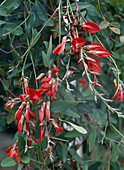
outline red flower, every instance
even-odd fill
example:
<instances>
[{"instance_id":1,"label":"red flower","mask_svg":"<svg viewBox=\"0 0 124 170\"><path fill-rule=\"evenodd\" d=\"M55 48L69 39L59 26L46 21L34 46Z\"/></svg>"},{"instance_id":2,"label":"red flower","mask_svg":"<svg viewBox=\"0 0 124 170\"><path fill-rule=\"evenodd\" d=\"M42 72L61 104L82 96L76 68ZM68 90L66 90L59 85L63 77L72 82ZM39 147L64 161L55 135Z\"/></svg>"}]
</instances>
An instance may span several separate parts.
<instances>
[{"instance_id":1,"label":"red flower","mask_svg":"<svg viewBox=\"0 0 124 170\"><path fill-rule=\"evenodd\" d=\"M25 101L25 95L24 94L20 94L20 96L19 96L21 101Z\"/></svg>"},{"instance_id":2,"label":"red flower","mask_svg":"<svg viewBox=\"0 0 124 170\"><path fill-rule=\"evenodd\" d=\"M57 77L58 75L59 69L55 66L57 65L54 65L52 71Z\"/></svg>"},{"instance_id":3,"label":"red flower","mask_svg":"<svg viewBox=\"0 0 124 170\"><path fill-rule=\"evenodd\" d=\"M47 103L43 102L39 111L39 119L42 124L42 122L44 117L44 113L45 105Z\"/></svg>"},{"instance_id":4,"label":"red flower","mask_svg":"<svg viewBox=\"0 0 124 170\"><path fill-rule=\"evenodd\" d=\"M20 164L21 157L19 156L17 156L19 154L17 145L17 141L13 146L9 147L6 151L7 154L8 152L8 157L12 157L13 159L16 155L16 157L18 164Z\"/></svg>"},{"instance_id":5,"label":"red flower","mask_svg":"<svg viewBox=\"0 0 124 170\"><path fill-rule=\"evenodd\" d=\"M53 118L52 123L55 129L61 132L62 134L63 132L62 128L58 125L54 119Z\"/></svg>"},{"instance_id":6,"label":"red flower","mask_svg":"<svg viewBox=\"0 0 124 170\"><path fill-rule=\"evenodd\" d=\"M93 60L96 60L94 61L88 60L88 65L91 70L95 72L101 72L101 68L100 61L93 57L92 56Z\"/></svg>"},{"instance_id":7,"label":"red flower","mask_svg":"<svg viewBox=\"0 0 124 170\"><path fill-rule=\"evenodd\" d=\"M41 97L41 93L40 95L39 91L29 88L28 87L27 94L30 95L30 99L33 101L38 101Z\"/></svg>"},{"instance_id":8,"label":"red flower","mask_svg":"<svg viewBox=\"0 0 124 170\"><path fill-rule=\"evenodd\" d=\"M14 120L16 121L17 120L19 122L21 118L22 114L22 110L25 106L25 104L27 103L23 102L22 103L17 111L16 111Z\"/></svg>"},{"instance_id":9,"label":"red flower","mask_svg":"<svg viewBox=\"0 0 124 170\"><path fill-rule=\"evenodd\" d=\"M62 39L62 43L57 46L53 51L53 53L58 53L59 55L64 51L67 38L67 36L64 36Z\"/></svg>"},{"instance_id":10,"label":"red flower","mask_svg":"<svg viewBox=\"0 0 124 170\"><path fill-rule=\"evenodd\" d=\"M87 49L91 51L88 51L88 53L93 54L99 57L107 57L111 55L112 54L101 45L102 44L96 43L92 43L90 44L85 46L82 48Z\"/></svg>"},{"instance_id":11,"label":"red flower","mask_svg":"<svg viewBox=\"0 0 124 170\"><path fill-rule=\"evenodd\" d=\"M13 103L8 103L5 108L6 109L10 108L12 104Z\"/></svg>"},{"instance_id":12,"label":"red flower","mask_svg":"<svg viewBox=\"0 0 124 170\"><path fill-rule=\"evenodd\" d=\"M41 79L44 75L44 73L41 73L35 80L35 82Z\"/></svg>"},{"instance_id":13,"label":"red flower","mask_svg":"<svg viewBox=\"0 0 124 170\"><path fill-rule=\"evenodd\" d=\"M23 114L18 124L18 133L21 133L23 124L24 118Z\"/></svg>"},{"instance_id":14,"label":"red flower","mask_svg":"<svg viewBox=\"0 0 124 170\"><path fill-rule=\"evenodd\" d=\"M99 49L102 48L103 50L104 47L100 44L96 42L92 43L90 43L90 44L83 47L84 49L93 50Z\"/></svg>"},{"instance_id":15,"label":"red flower","mask_svg":"<svg viewBox=\"0 0 124 170\"><path fill-rule=\"evenodd\" d=\"M77 50L82 47L86 41L86 39L80 37L80 38L73 39L71 43L75 50L75 52L79 51Z\"/></svg>"},{"instance_id":16,"label":"red flower","mask_svg":"<svg viewBox=\"0 0 124 170\"><path fill-rule=\"evenodd\" d=\"M81 84L82 83L83 84L83 88L85 88L88 84L85 78L84 78L78 82Z\"/></svg>"},{"instance_id":17,"label":"red flower","mask_svg":"<svg viewBox=\"0 0 124 170\"><path fill-rule=\"evenodd\" d=\"M40 142L41 142L44 134L45 128L44 123L42 124L41 122L39 126L41 126L40 135Z\"/></svg>"},{"instance_id":18,"label":"red flower","mask_svg":"<svg viewBox=\"0 0 124 170\"><path fill-rule=\"evenodd\" d=\"M50 104L49 100L46 104L46 116L49 121L50 118Z\"/></svg>"},{"instance_id":19,"label":"red flower","mask_svg":"<svg viewBox=\"0 0 124 170\"><path fill-rule=\"evenodd\" d=\"M88 22L84 23L81 23L80 26L83 27L84 31L88 32L89 33L95 33L99 31L100 29L98 25L92 22Z\"/></svg>"},{"instance_id":20,"label":"red flower","mask_svg":"<svg viewBox=\"0 0 124 170\"><path fill-rule=\"evenodd\" d=\"M114 98L116 99L119 98L119 101L122 102L123 100L123 96L124 94L121 83L119 86L119 90L115 96ZM117 89L117 85L116 80L114 80L115 86L116 91Z\"/></svg>"}]
</instances>

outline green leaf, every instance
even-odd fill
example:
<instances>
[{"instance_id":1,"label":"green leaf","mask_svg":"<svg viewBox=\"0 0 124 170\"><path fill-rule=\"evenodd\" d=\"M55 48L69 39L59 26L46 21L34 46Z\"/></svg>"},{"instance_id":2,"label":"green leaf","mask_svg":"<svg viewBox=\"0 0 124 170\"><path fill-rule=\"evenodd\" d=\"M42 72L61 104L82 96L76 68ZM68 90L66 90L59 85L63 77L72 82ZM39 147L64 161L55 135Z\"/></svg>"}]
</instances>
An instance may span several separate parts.
<instances>
[{"instance_id":1,"label":"green leaf","mask_svg":"<svg viewBox=\"0 0 124 170\"><path fill-rule=\"evenodd\" d=\"M85 134L88 132L81 126L75 125L75 124L68 121L64 121L66 120L63 121L70 125L76 130L80 133ZM61 119L60 118L60 120L61 120Z\"/></svg>"},{"instance_id":2,"label":"green leaf","mask_svg":"<svg viewBox=\"0 0 124 170\"><path fill-rule=\"evenodd\" d=\"M110 22L110 25L114 27L120 27L120 24L116 22Z\"/></svg>"},{"instance_id":3,"label":"green leaf","mask_svg":"<svg viewBox=\"0 0 124 170\"><path fill-rule=\"evenodd\" d=\"M66 161L68 152L68 148L67 145L64 144L62 148L62 157L64 164Z\"/></svg>"},{"instance_id":4,"label":"green leaf","mask_svg":"<svg viewBox=\"0 0 124 170\"><path fill-rule=\"evenodd\" d=\"M46 52L42 51L42 55L43 61L45 67L50 67L49 56L44 53Z\"/></svg>"},{"instance_id":5,"label":"green leaf","mask_svg":"<svg viewBox=\"0 0 124 170\"><path fill-rule=\"evenodd\" d=\"M71 110L66 110L62 112L64 113L62 114L64 114L70 117L80 118L80 115L76 113Z\"/></svg>"},{"instance_id":6,"label":"green leaf","mask_svg":"<svg viewBox=\"0 0 124 170\"><path fill-rule=\"evenodd\" d=\"M18 25L14 23L7 23L4 27L4 29L8 31L9 32L10 32L15 35L19 36L23 34L23 30L20 26L19 28ZM18 28L17 29L17 27L18 27Z\"/></svg>"},{"instance_id":7,"label":"green leaf","mask_svg":"<svg viewBox=\"0 0 124 170\"><path fill-rule=\"evenodd\" d=\"M9 9L13 7L13 9L17 9L22 3L23 0L8 0L10 1L6 1L3 5L7 8Z\"/></svg>"},{"instance_id":8,"label":"green leaf","mask_svg":"<svg viewBox=\"0 0 124 170\"><path fill-rule=\"evenodd\" d=\"M79 9L82 10L87 8L90 7L91 4L86 2L78 2ZM72 11L76 10L76 6L75 3L73 3L71 4L72 10Z\"/></svg>"},{"instance_id":9,"label":"green leaf","mask_svg":"<svg viewBox=\"0 0 124 170\"><path fill-rule=\"evenodd\" d=\"M21 163L18 165L18 169L16 170L22 170L22 169L24 165L25 164Z\"/></svg>"},{"instance_id":10,"label":"green leaf","mask_svg":"<svg viewBox=\"0 0 124 170\"><path fill-rule=\"evenodd\" d=\"M10 113L8 114L7 119L7 124L9 124L13 122L14 121L15 111L16 110L10 110L8 109Z\"/></svg>"},{"instance_id":11,"label":"green leaf","mask_svg":"<svg viewBox=\"0 0 124 170\"><path fill-rule=\"evenodd\" d=\"M124 8L124 1L122 0L118 0L120 7Z\"/></svg>"},{"instance_id":12,"label":"green leaf","mask_svg":"<svg viewBox=\"0 0 124 170\"><path fill-rule=\"evenodd\" d=\"M117 0L110 0L111 5L115 7L116 8L118 8L118 4L119 5Z\"/></svg>"},{"instance_id":13,"label":"green leaf","mask_svg":"<svg viewBox=\"0 0 124 170\"><path fill-rule=\"evenodd\" d=\"M49 137L52 139L61 141L65 142L69 142L69 141L64 139L53 137Z\"/></svg>"},{"instance_id":14,"label":"green leaf","mask_svg":"<svg viewBox=\"0 0 124 170\"><path fill-rule=\"evenodd\" d=\"M1 20L0 21L0 25L2 25L6 23L5 21Z\"/></svg>"},{"instance_id":15,"label":"green leaf","mask_svg":"<svg viewBox=\"0 0 124 170\"><path fill-rule=\"evenodd\" d=\"M113 32L117 34L120 34L120 29L119 28L112 27L110 28L112 31Z\"/></svg>"},{"instance_id":16,"label":"green leaf","mask_svg":"<svg viewBox=\"0 0 124 170\"><path fill-rule=\"evenodd\" d=\"M66 31L62 29L61 31L61 35L66 35L68 33ZM59 29L51 29L51 31L56 32L59 34Z\"/></svg>"},{"instance_id":17,"label":"green leaf","mask_svg":"<svg viewBox=\"0 0 124 170\"><path fill-rule=\"evenodd\" d=\"M90 132L89 137L89 152L91 152L95 142L96 138L96 131L94 129Z\"/></svg>"},{"instance_id":18,"label":"green leaf","mask_svg":"<svg viewBox=\"0 0 124 170\"><path fill-rule=\"evenodd\" d=\"M57 113L58 112L62 112L66 110L67 109L71 108L80 103L82 103L82 101L72 101L65 100L61 101L56 101L52 103L52 107L51 108L52 112Z\"/></svg>"},{"instance_id":19,"label":"green leaf","mask_svg":"<svg viewBox=\"0 0 124 170\"><path fill-rule=\"evenodd\" d=\"M25 143L26 143L23 137L19 136L18 141L18 147L19 155L20 153L23 154L24 153L25 147Z\"/></svg>"},{"instance_id":20,"label":"green leaf","mask_svg":"<svg viewBox=\"0 0 124 170\"><path fill-rule=\"evenodd\" d=\"M34 23L36 19L35 13L33 12L32 12L29 17L26 23L27 23L27 31L29 32L33 27Z\"/></svg>"},{"instance_id":21,"label":"green leaf","mask_svg":"<svg viewBox=\"0 0 124 170\"><path fill-rule=\"evenodd\" d=\"M111 156L111 160L114 164L118 159L120 154L119 145L115 145L112 150Z\"/></svg>"},{"instance_id":22,"label":"green leaf","mask_svg":"<svg viewBox=\"0 0 124 170\"><path fill-rule=\"evenodd\" d=\"M1 163L2 168L3 167L8 167L17 165L16 164L16 160L15 162L14 158L10 157L5 158Z\"/></svg>"},{"instance_id":23,"label":"green leaf","mask_svg":"<svg viewBox=\"0 0 124 170\"><path fill-rule=\"evenodd\" d=\"M82 136L82 133L78 132L76 132L78 131L74 129L74 130L67 132L64 136L68 138L73 138Z\"/></svg>"},{"instance_id":24,"label":"green leaf","mask_svg":"<svg viewBox=\"0 0 124 170\"><path fill-rule=\"evenodd\" d=\"M35 1L35 6L38 17L42 20L46 22L47 22L49 18L48 18L46 10L44 8L38 0ZM54 24L52 20L50 20L50 22L46 25L49 26L53 26Z\"/></svg>"},{"instance_id":25,"label":"green leaf","mask_svg":"<svg viewBox=\"0 0 124 170\"><path fill-rule=\"evenodd\" d=\"M30 161L31 160L29 156L23 156L25 157L21 158L21 162L25 163L23 164L28 164Z\"/></svg>"},{"instance_id":26,"label":"green leaf","mask_svg":"<svg viewBox=\"0 0 124 170\"><path fill-rule=\"evenodd\" d=\"M0 16L7 16L11 15L7 13L8 9L6 7L2 6L0 6Z\"/></svg>"},{"instance_id":27,"label":"green leaf","mask_svg":"<svg viewBox=\"0 0 124 170\"><path fill-rule=\"evenodd\" d=\"M37 42L39 39L40 38L41 34L40 34L37 36L38 33L36 29L33 30L33 37L32 38L31 44L33 42L32 48ZM35 39L36 36L38 37ZM36 40L34 41L34 39ZM34 41L34 42L33 41Z\"/></svg>"},{"instance_id":28,"label":"green leaf","mask_svg":"<svg viewBox=\"0 0 124 170\"><path fill-rule=\"evenodd\" d=\"M106 29L109 25L110 24L106 21L102 21L99 26L101 30L102 29Z\"/></svg>"},{"instance_id":29,"label":"green leaf","mask_svg":"<svg viewBox=\"0 0 124 170\"><path fill-rule=\"evenodd\" d=\"M14 50L14 52L13 50L11 54L13 55L14 59L16 62L17 64L19 60L23 60L22 59L18 53L18 52Z\"/></svg>"},{"instance_id":30,"label":"green leaf","mask_svg":"<svg viewBox=\"0 0 124 170\"><path fill-rule=\"evenodd\" d=\"M47 52L47 57L50 58L52 51L52 36L50 36L49 46Z\"/></svg>"}]
</instances>

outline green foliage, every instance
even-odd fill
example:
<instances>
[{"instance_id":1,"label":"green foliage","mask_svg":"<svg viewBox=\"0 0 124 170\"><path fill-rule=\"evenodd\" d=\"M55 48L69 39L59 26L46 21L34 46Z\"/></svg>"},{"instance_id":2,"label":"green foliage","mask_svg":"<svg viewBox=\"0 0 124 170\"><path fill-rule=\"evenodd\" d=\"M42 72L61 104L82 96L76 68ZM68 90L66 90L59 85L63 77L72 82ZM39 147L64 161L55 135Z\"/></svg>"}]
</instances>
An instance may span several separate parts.
<instances>
[{"instance_id":1,"label":"green foliage","mask_svg":"<svg viewBox=\"0 0 124 170\"><path fill-rule=\"evenodd\" d=\"M28 86L32 89L39 89L42 85L41 81L34 83L34 81L39 74L46 73L42 78L49 76L47 72L52 70L54 63L59 70L58 76L52 73L53 78L59 78L57 93L56 92L57 101L53 100L48 96L41 93L42 99L38 104L35 100L30 110L37 116L37 120L33 120L32 116L30 116L29 127L31 129L30 133L26 128L26 120L24 116L23 129L20 134L17 132L13 140L13 144L18 141L17 146L21 160L17 170L21 170L25 164L28 168L41 169L51 169L54 165L54 169L65 169L69 170L73 169L82 170L99 170L106 169L119 170L119 168L124 168L123 161L124 154L123 151L124 147L123 132L123 118L118 117L118 115L111 109L114 108L120 109L123 114L124 110L124 105L120 103L118 99L115 101L113 96L116 90L113 81L116 77L118 86L120 82L124 82L124 9L124 0L107 0L103 1L89 0L81 0L78 4L80 12L77 16L79 23L85 23L83 17L88 22L94 22L102 29L97 33L89 33L85 32L83 27L78 30L77 22L73 19L77 8L74 1L62 1L60 7L57 0L47 1L47 4L40 0L6 0L0 7L0 67L1 84L0 85L0 99L1 103L0 112L0 131L9 128L14 120L15 114L22 102L19 97L20 94L25 94L23 78L28 78L29 82ZM76 33L81 32L78 36L87 39L84 46L94 42L100 43L111 53L112 60L109 58L95 57L101 62L101 69L100 76L96 76L98 82L94 83L94 74L86 73L86 71L78 62L80 61L77 56L78 52L74 55L71 42L74 37L70 37L71 33L69 32L72 25L74 26ZM45 109L45 117L42 123L39 120L39 110L43 102L50 101L50 120L47 120ZM65 46L65 50L61 55L53 54L53 50L60 44L63 37L68 34L67 40ZM4 110L4 104L8 101L7 97L10 96L14 98L13 94L18 98L17 102L12 109ZM7 157L1 163L1 167L8 167L15 166L16 162L15 158ZM84 77L89 85L83 89L83 84L78 83ZM44 136L40 144L40 130L45 126ZM57 131L57 125L62 128L63 133ZM70 13L69 23L64 22ZM88 56L83 56L87 66L89 61L85 58ZM25 116L26 111L26 106L21 113ZM103 97L114 100L112 102L103 99ZM58 125L51 124L52 120L56 121ZM98 83L102 85L103 89L97 86ZM27 97L26 102L31 100ZM80 147L80 154L77 152ZM39 142L33 141L34 138ZM17 127L19 122L16 122ZM90 76L91 81L88 80ZM91 91L96 90L94 93Z\"/></svg>"}]
</instances>

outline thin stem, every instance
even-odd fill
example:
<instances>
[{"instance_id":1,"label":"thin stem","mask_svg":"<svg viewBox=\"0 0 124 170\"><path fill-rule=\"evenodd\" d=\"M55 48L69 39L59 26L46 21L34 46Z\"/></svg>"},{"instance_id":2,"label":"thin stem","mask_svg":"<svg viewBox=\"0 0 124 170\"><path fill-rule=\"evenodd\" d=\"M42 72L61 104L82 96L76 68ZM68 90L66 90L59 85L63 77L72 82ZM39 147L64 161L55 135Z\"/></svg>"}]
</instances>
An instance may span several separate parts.
<instances>
[{"instance_id":1,"label":"thin stem","mask_svg":"<svg viewBox=\"0 0 124 170\"><path fill-rule=\"evenodd\" d=\"M59 10L61 1L60 2L58 8L56 8L56 9L49 19L40 30L36 36L31 43L29 47L23 55L22 58L24 58L24 57L28 52L31 48L33 44L37 38L46 26L50 21L54 15L55 15L58 10Z\"/></svg>"},{"instance_id":2,"label":"thin stem","mask_svg":"<svg viewBox=\"0 0 124 170\"><path fill-rule=\"evenodd\" d=\"M0 80L3 85L12 96L16 97L6 86L3 82L1 78L0 79Z\"/></svg>"},{"instance_id":3,"label":"thin stem","mask_svg":"<svg viewBox=\"0 0 124 170\"><path fill-rule=\"evenodd\" d=\"M17 29L27 21L30 15L30 11L29 14L25 20L15 28L11 31L2 35L3 36L7 35L11 33Z\"/></svg>"},{"instance_id":4,"label":"thin stem","mask_svg":"<svg viewBox=\"0 0 124 170\"><path fill-rule=\"evenodd\" d=\"M112 123L110 124L113 129L122 137L124 138L124 135L117 129L116 128Z\"/></svg>"},{"instance_id":5,"label":"thin stem","mask_svg":"<svg viewBox=\"0 0 124 170\"><path fill-rule=\"evenodd\" d=\"M0 5L1 6L8 0L4 0Z\"/></svg>"}]
</instances>

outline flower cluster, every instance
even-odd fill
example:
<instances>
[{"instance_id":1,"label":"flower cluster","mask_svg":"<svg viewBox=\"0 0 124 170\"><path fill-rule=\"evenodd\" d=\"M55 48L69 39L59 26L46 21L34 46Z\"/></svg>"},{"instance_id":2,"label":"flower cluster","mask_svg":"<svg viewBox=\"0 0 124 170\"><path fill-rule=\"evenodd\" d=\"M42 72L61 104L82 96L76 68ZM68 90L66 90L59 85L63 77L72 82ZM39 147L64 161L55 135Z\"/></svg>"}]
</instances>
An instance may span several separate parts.
<instances>
[{"instance_id":1,"label":"flower cluster","mask_svg":"<svg viewBox=\"0 0 124 170\"><path fill-rule=\"evenodd\" d=\"M5 109L11 108L12 109L15 105L16 104L20 104L19 108L18 109L15 114L14 119L18 124L18 131L19 135L22 131L25 124L26 129L28 144L29 147L32 146L32 142L35 143L37 143L37 141L34 137L33 139L33 132L31 129L35 130L35 125L34 121L37 120L39 120L40 123L39 126L41 128L40 133L40 142L41 142L45 131L45 127L46 121L48 121L53 125L55 129L61 132L63 132L62 128L58 125L54 119L50 119L50 100L46 99L49 98L46 96L51 96L51 100L56 100L56 94L58 90L58 85L60 84L60 80L58 76L59 70L56 66L57 65L53 65L53 68L50 72L49 70L47 74L46 77L44 73L41 73L35 80L35 82L41 79L42 77L41 83L42 83L40 88L37 90L29 88L28 81L27 77L23 79L24 85L25 94L20 94L20 96L13 99L12 97L9 97L9 99L6 105ZM16 144L13 145L13 147L8 148L6 152L10 154L7 155L10 157L15 157L15 155L19 164L20 162L20 157L21 156L17 157L18 151L18 139L16 143ZM37 118L36 114L34 113L33 112L31 108L33 104L33 102L36 102L37 100L37 104L40 104L42 101L39 112L39 117ZM46 119L45 116L44 116L46 113Z\"/></svg>"}]
</instances>

